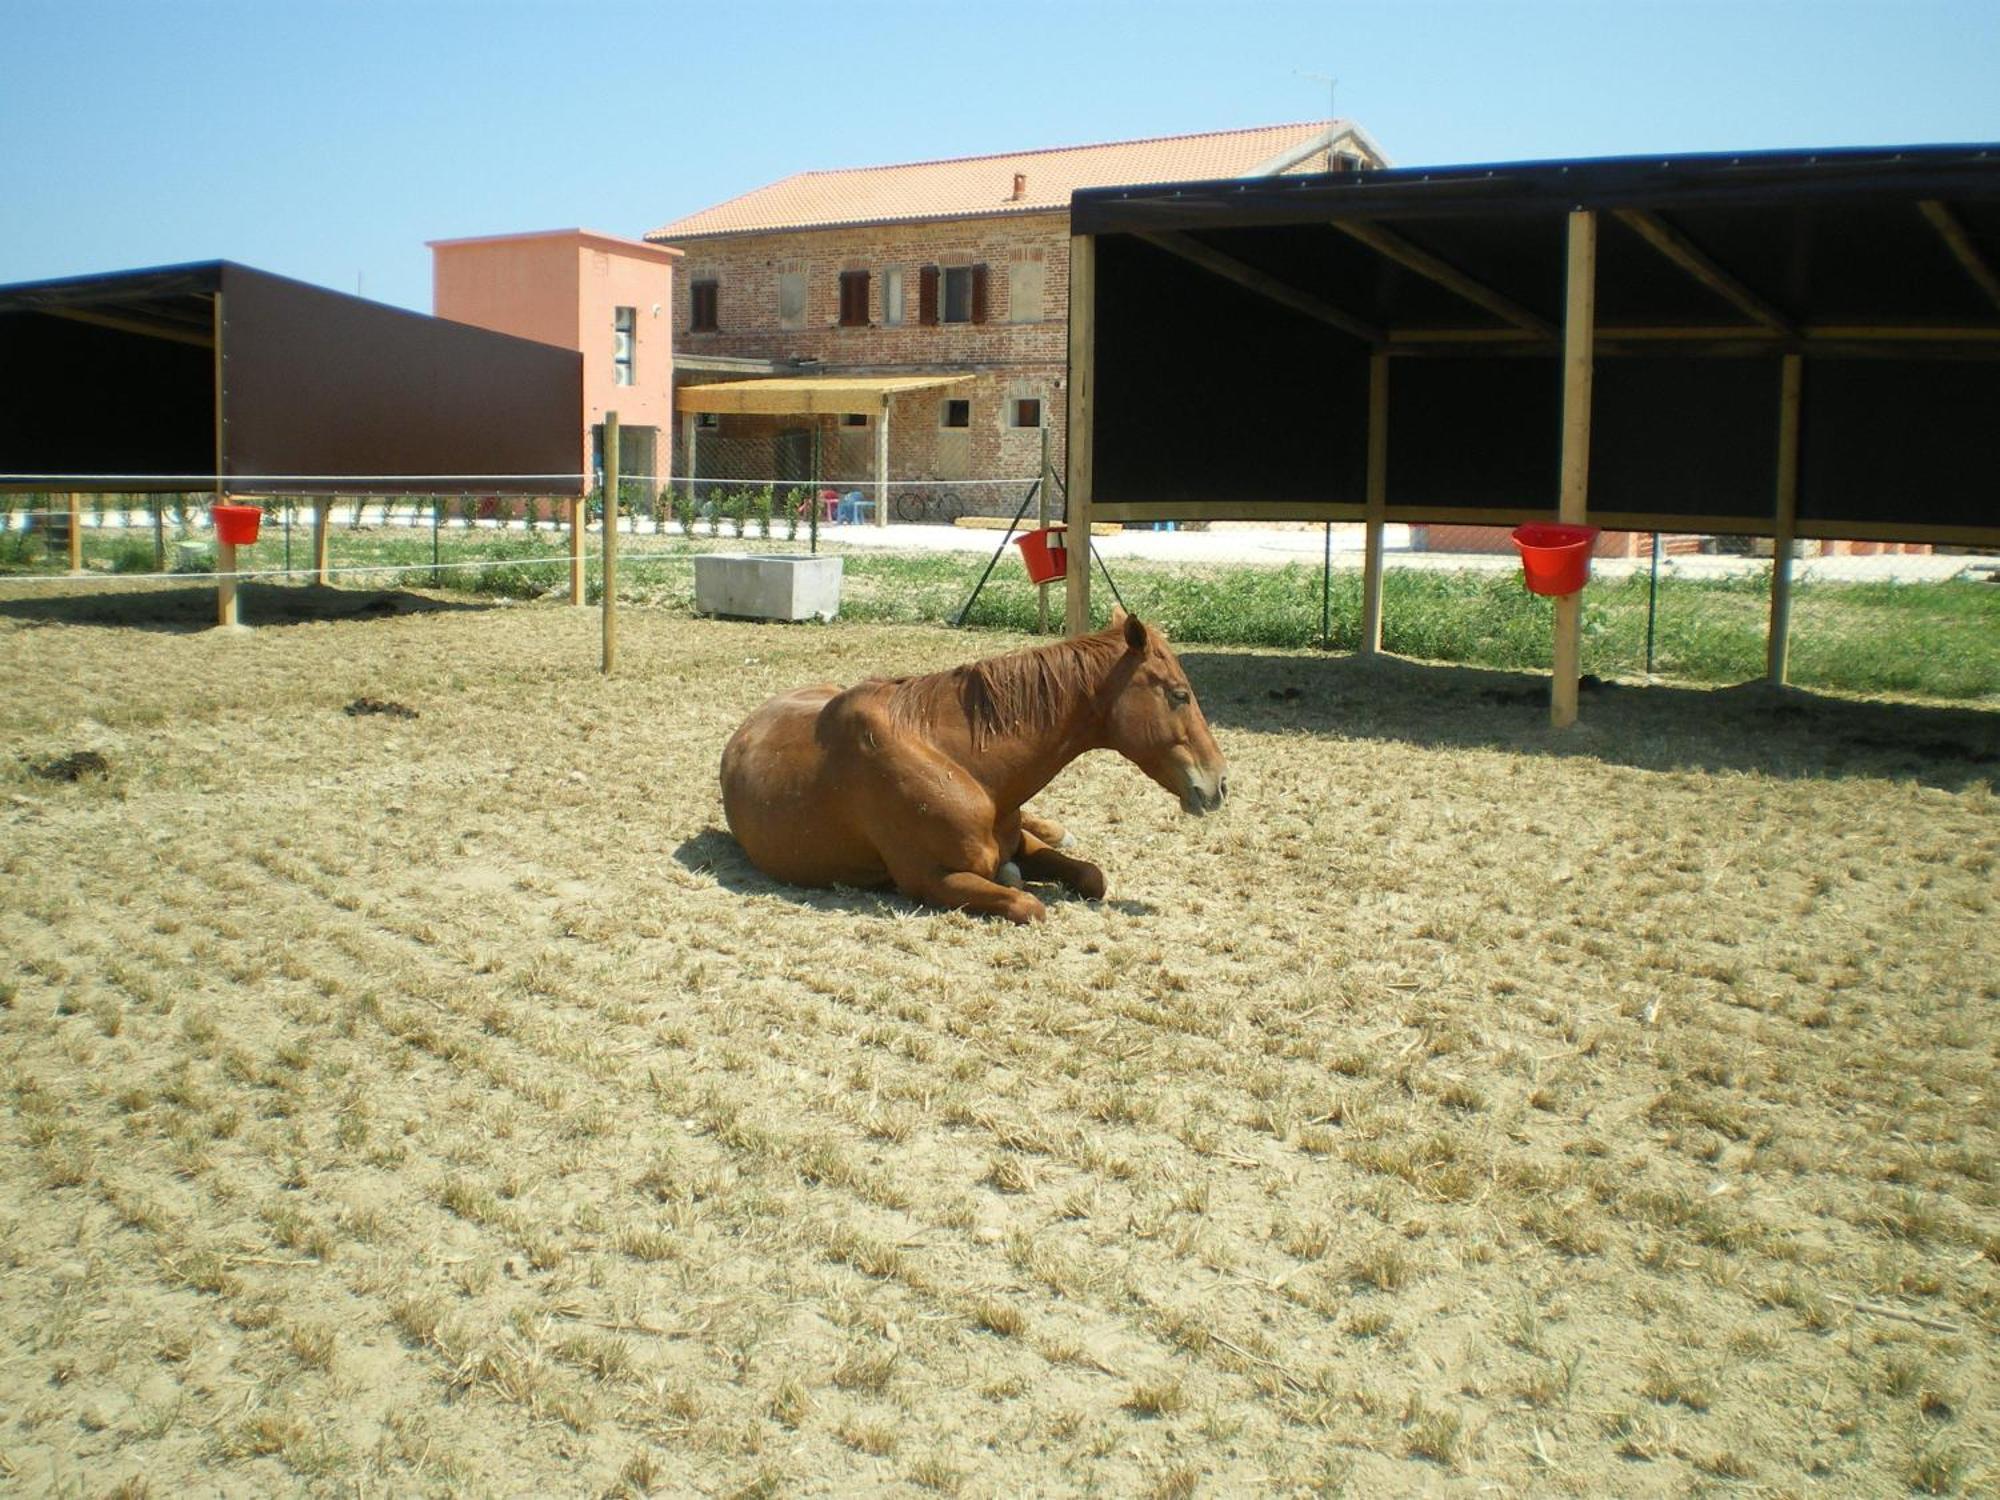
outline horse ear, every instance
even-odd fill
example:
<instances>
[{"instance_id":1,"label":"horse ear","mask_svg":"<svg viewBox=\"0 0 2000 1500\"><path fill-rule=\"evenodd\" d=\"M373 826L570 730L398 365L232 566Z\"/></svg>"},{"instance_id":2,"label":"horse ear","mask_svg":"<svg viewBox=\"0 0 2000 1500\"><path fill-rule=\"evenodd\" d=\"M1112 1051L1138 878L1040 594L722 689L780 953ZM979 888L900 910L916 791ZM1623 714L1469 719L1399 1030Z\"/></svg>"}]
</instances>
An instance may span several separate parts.
<instances>
[{"instance_id":1,"label":"horse ear","mask_svg":"<svg viewBox=\"0 0 2000 1500\"><path fill-rule=\"evenodd\" d=\"M1131 651L1143 653L1147 648L1147 626L1137 615L1125 615L1122 623L1125 639L1128 647Z\"/></svg>"}]
</instances>

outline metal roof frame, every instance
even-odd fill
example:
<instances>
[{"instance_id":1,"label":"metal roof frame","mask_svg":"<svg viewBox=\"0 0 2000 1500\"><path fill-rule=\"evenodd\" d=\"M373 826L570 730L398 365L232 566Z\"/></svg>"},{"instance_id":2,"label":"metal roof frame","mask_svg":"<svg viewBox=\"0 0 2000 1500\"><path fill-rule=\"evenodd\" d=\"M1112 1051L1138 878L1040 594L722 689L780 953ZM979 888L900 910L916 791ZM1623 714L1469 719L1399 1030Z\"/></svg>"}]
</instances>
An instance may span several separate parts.
<instances>
[{"instance_id":1,"label":"metal roof frame","mask_svg":"<svg viewBox=\"0 0 2000 1500\"><path fill-rule=\"evenodd\" d=\"M1779 363L1805 359L1797 535L2000 545L2000 438L1989 416L2000 398L2000 145L1614 158L1402 169L1079 191L1071 226L1097 260L1087 294L1098 386L1092 407L1096 500L1107 518L1361 518L1364 508L1369 361L1387 355L1394 370L1385 502L1389 520L1509 524L1554 512L1570 221L1592 216L1597 433L1591 461L1592 519L1608 527L1773 534ZM1225 454L1200 415L1225 400L1235 414Z\"/></svg>"},{"instance_id":2,"label":"metal roof frame","mask_svg":"<svg viewBox=\"0 0 2000 1500\"><path fill-rule=\"evenodd\" d=\"M575 494L583 491L582 354L341 294L225 261L214 261L0 287L0 360L32 375L0 409L0 489L56 492L413 493Z\"/></svg>"}]
</instances>

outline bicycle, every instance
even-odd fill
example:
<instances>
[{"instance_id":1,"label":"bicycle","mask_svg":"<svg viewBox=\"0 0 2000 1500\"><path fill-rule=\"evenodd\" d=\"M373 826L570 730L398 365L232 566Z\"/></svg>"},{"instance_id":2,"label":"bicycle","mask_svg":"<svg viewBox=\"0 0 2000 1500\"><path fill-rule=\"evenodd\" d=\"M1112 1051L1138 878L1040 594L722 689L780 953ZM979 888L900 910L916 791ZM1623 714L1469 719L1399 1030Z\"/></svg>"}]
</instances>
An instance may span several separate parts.
<instances>
[{"instance_id":1,"label":"bicycle","mask_svg":"<svg viewBox=\"0 0 2000 1500\"><path fill-rule=\"evenodd\" d=\"M955 489L945 488L933 491L920 488L905 488L897 496L894 503L896 518L905 523L917 524L929 522L949 525L965 514L965 502Z\"/></svg>"}]
</instances>

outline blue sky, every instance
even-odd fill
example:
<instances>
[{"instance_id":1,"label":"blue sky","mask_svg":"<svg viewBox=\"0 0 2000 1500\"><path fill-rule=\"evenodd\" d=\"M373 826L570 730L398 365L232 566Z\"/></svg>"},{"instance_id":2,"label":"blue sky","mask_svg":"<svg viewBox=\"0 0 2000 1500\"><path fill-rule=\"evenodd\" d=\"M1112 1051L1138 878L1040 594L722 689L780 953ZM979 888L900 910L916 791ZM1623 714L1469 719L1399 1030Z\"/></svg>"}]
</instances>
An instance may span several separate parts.
<instances>
[{"instance_id":1,"label":"blue sky","mask_svg":"<svg viewBox=\"0 0 2000 1500\"><path fill-rule=\"evenodd\" d=\"M221 257L423 311L430 305L428 239L576 226L630 235L794 172L1310 120L1334 107L1367 128L1400 165L1605 154L2000 140L2000 0L1519 0L1154 4L738 0L698 5L475 0L215 1L0 0L0 283Z\"/></svg>"}]
</instances>

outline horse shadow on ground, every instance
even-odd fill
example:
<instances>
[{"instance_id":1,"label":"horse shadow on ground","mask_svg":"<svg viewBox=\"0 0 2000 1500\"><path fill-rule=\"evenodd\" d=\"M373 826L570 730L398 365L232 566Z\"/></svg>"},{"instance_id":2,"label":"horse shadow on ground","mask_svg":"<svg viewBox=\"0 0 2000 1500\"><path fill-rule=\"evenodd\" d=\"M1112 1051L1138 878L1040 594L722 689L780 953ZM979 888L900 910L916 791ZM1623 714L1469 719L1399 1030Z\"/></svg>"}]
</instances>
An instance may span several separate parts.
<instances>
[{"instance_id":1,"label":"horse shadow on ground","mask_svg":"<svg viewBox=\"0 0 2000 1500\"><path fill-rule=\"evenodd\" d=\"M2000 781L2000 714L1988 709L1836 697L1756 682L1718 689L1582 680L1577 723L1560 732L1550 727L1547 675L1432 664L1403 658L1191 651L1179 655L1217 732L1307 733L1400 742L1435 748L1492 749L1521 754L1583 757L1650 770L1737 771L1800 779L1851 777L1904 780L1953 792Z\"/></svg>"},{"instance_id":2,"label":"horse shadow on ground","mask_svg":"<svg viewBox=\"0 0 2000 1500\"><path fill-rule=\"evenodd\" d=\"M764 875L752 865L735 839L726 830L710 826L676 846L673 859L692 873L714 880L717 885L735 894L773 896L805 908L879 918L928 913L932 910L890 888L866 889L852 887L810 888L787 885ZM1066 887L1036 883L1027 888L1052 909L1073 903L1091 904ZM1158 909L1145 901L1111 898L1097 904L1129 916L1155 915Z\"/></svg>"},{"instance_id":3,"label":"horse shadow on ground","mask_svg":"<svg viewBox=\"0 0 2000 1500\"><path fill-rule=\"evenodd\" d=\"M120 581L115 574L102 579L77 580L82 587L0 597L0 618L11 618L32 626L79 625L123 627L186 635L216 626L216 594L213 586L106 588ZM349 619L374 619L494 608L496 601L444 599L400 589L374 590L313 585L244 584L238 586L238 621L251 627L284 626Z\"/></svg>"}]
</instances>

